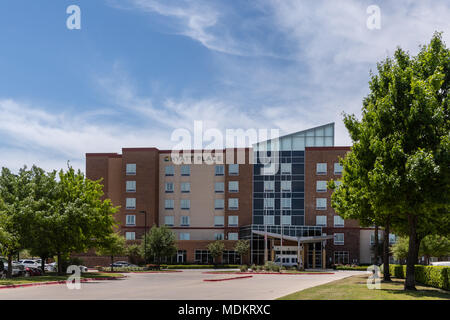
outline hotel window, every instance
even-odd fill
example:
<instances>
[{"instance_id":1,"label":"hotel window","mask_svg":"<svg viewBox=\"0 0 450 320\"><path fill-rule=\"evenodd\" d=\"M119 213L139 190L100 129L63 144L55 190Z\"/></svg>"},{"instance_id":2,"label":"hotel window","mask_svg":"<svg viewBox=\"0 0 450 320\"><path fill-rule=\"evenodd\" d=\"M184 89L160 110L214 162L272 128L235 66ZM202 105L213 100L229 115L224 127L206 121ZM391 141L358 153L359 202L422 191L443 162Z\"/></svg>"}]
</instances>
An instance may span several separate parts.
<instances>
[{"instance_id":1,"label":"hotel window","mask_svg":"<svg viewBox=\"0 0 450 320\"><path fill-rule=\"evenodd\" d=\"M274 209L274 198L264 198L264 209Z\"/></svg>"},{"instance_id":2,"label":"hotel window","mask_svg":"<svg viewBox=\"0 0 450 320\"><path fill-rule=\"evenodd\" d=\"M326 175L327 173L327 163L317 163L316 168L316 174L321 175Z\"/></svg>"},{"instance_id":3,"label":"hotel window","mask_svg":"<svg viewBox=\"0 0 450 320\"><path fill-rule=\"evenodd\" d=\"M180 225L183 226L189 226L190 224L190 217L188 216L181 216L181 220Z\"/></svg>"},{"instance_id":4,"label":"hotel window","mask_svg":"<svg viewBox=\"0 0 450 320\"><path fill-rule=\"evenodd\" d=\"M290 163L281 163L281 173L282 175L287 174L291 174L292 172L292 164Z\"/></svg>"},{"instance_id":5,"label":"hotel window","mask_svg":"<svg viewBox=\"0 0 450 320\"><path fill-rule=\"evenodd\" d=\"M334 245L344 245L344 233L334 233Z\"/></svg>"},{"instance_id":6,"label":"hotel window","mask_svg":"<svg viewBox=\"0 0 450 320\"><path fill-rule=\"evenodd\" d=\"M170 165L172 166L166 166L165 169L165 176L173 176L174 174L174 166Z\"/></svg>"},{"instance_id":7,"label":"hotel window","mask_svg":"<svg viewBox=\"0 0 450 320\"><path fill-rule=\"evenodd\" d=\"M395 244L397 241L397 236L394 234L389 234L389 243L391 244Z\"/></svg>"},{"instance_id":8,"label":"hotel window","mask_svg":"<svg viewBox=\"0 0 450 320\"><path fill-rule=\"evenodd\" d=\"M224 165L216 165L215 168L215 175L218 176L223 176L225 174Z\"/></svg>"},{"instance_id":9,"label":"hotel window","mask_svg":"<svg viewBox=\"0 0 450 320\"><path fill-rule=\"evenodd\" d=\"M126 225L131 226L137 225L136 224L136 216L134 215L126 215Z\"/></svg>"},{"instance_id":10,"label":"hotel window","mask_svg":"<svg viewBox=\"0 0 450 320\"><path fill-rule=\"evenodd\" d=\"M274 174L278 171L279 167L277 164L271 163L272 164L268 164L261 168L260 174L263 175L276 175Z\"/></svg>"},{"instance_id":11,"label":"hotel window","mask_svg":"<svg viewBox=\"0 0 450 320\"><path fill-rule=\"evenodd\" d=\"M229 210L237 210L239 207L239 199L237 198L229 198L228 207Z\"/></svg>"},{"instance_id":12,"label":"hotel window","mask_svg":"<svg viewBox=\"0 0 450 320\"><path fill-rule=\"evenodd\" d=\"M127 164L126 167L126 175L136 175L136 164Z\"/></svg>"},{"instance_id":13,"label":"hotel window","mask_svg":"<svg viewBox=\"0 0 450 320\"><path fill-rule=\"evenodd\" d=\"M274 215L265 215L264 218L264 225L273 225L275 224Z\"/></svg>"},{"instance_id":14,"label":"hotel window","mask_svg":"<svg viewBox=\"0 0 450 320\"><path fill-rule=\"evenodd\" d=\"M285 215L281 216L282 220L281 218L282 225L290 225L292 224L291 220L292 220L290 215Z\"/></svg>"},{"instance_id":15,"label":"hotel window","mask_svg":"<svg viewBox=\"0 0 450 320\"><path fill-rule=\"evenodd\" d=\"M174 216L165 216L164 218L164 222L166 226L174 226Z\"/></svg>"},{"instance_id":16,"label":"hotel window","mask_svg":"<svg viewBox=\"0 0 450 320\"><path fill-rule=\"evenodd\" d=\"M238 226L238 222L239 218L238 216L228 216L228 226Z\"/></svg>"},{"instance_id":17,"label":"hotel window","mask_svg":"<svg viewBox=\"0 0 450 320\"><path fill-rule=\"evenodd\" d=\"M347 251L335 251L334 254L334 264L348 264L349 262L349 252Z\"/></svg>"},{"instance_id":18,"label":"hotel window","mask_svg":"<svg viewBox=\"0 0 450 320\"><path fill-rule=\"evenodd\" d=\"M174 200L172 199L165 199L165 209L174 209Z\"/></svg>"},{"instance_id":19,"label":"hotel window","mask_svg":"<svg viewBox=\"0 0 450 320\"><path fill-rule=\"evenodd\" d=\"M224 216L214 216L214 226L224 226Z\"/></svg>"},{"instance_id":20,"label":"hotel window","mask_svg":"<svg viewBox=\"0 0 450 320\"><path fill-rule=\"evenodd\" d=\"M165 185L165 193L173 193L174 191L174 183L172 182L166 182Z\"/></svg>"},{"instance_id":21,"label":"hotel window","mask_svg":"<svg viewBox=\"0 0 450 320\"><path fill-rule=\"evenodd\" d=\"M190 183L188 182L185 182L181 183L181 192L184 193L189 193L190 191Z\"/></svg>"},{"instance_id":22,"label":"hotel window","mask_svg":"<svg viewBox=\"0 0 450 320\"><path fill-rule=\"evenodd\" d=\"M281 208L284 209L290 209L291 207L291 198L282 198L280 199L281 201Z\"/></svg>"},{"instance_id":23,"label":"hotel window","mask_svg":"<svg viewBox=\"0 0 450 320\"><path fill-rule=\"evenodd\" d=\"M228 240L238 240L238 233L228 233Z\"/></svg>"},{"instance_id":24,"label":"hotel window","mask_svg":"<svg viewBox=\"0 0 450 320\"><path fill-rule=\"evenodd\" d=\"M316 226L322 226L326 227L327 223L327 216L316 216Z\"/></svg>"},{"instance_id":25,"label":"hotel window","mask_svg":"<svg viewBox=\"0 0 450 320\"><path fill-rule=\"evenodd\" d=\"M372 246L375 242L375 233L372 233L370 239L370 243ZM379 232L378 235L378 240L380 244L382 237L382 236L381 232Z\"/></svg>"},{"instance_id":26,"label":"hotel window","mask_svg":"<svg viewBox=\"0 0 450 320\"><path fill-rule=\"evenodd\" d=\"M215 193L223 193L224 191L224 182L216 182L215 185Z\"/></svg>"},{"instance_id":27,"label":"hotel window","mask_svg":"<svg viewBox=\"0 0 450 320\"><path fill-rule=\"evenodd\" d=\"M234 193L239 192L239 182L237 181L229 181L229 192L233 192Z\"/></svg>"},{"instance_id":28,"label":"hotel window","mask_svg":"<svg viewBox=\"0 0 450 320\"><path fill-rule=\"evenodd\" d=\"M326 192L327 190L327 181L317 181L316 184L316 192Z\"/></svg>"},{"instance_id":29,"label":"hotel window","mask_svg":"<svg viewBox=\"0 0 450 320\"><path fill-rule=\"evenodd\" d=\"M126 239L127 240L135 240L135 232L127 232L125 233Z\"/></svg>"},{"instance_id":30,"label":"hotel window","mask_svg":"<svg viewBox=\"0 0 450 320\"><path fill-rule=\"evenodd\" d=\"M136 192L136 181L126 181L126 192Z\"/></svg>"},{"instance_id":31,"label":"hotel window","mask_svg":"<svg viewBox=\"0 0 450 320\"><path fill-rule=\"evenodd\" d=\"M275 181L264 181L264 191L267 192L273 192L275 188Z\"/></svg>"},{"instance_id":32,"label":"hotel window","mask_svg":"<svg viewBox=\"0 0 450 320\"><path fill-rule=\"evenodd\" d=\"M182 165L181 168L181 176L190 176L190 166L188 165Z\"/></svg>"},{"instance_id":33,"label":"hotel window","mask_svg":"<svg viewBox=\"0 0 450 320\"><path fill-rule=\"evenodd\" d=\"M214 240L224 240L224 233L214 233Z\"/></svg>"},{"instance_id":34,"label":"hotel window","mask_svg":"<svg viewBox=\"0 0 450 320\"><path fill-rule=\"evenodd\" d=\"M235 176L239 175L239 164L229 164L228 168L229 174L230 175Z\"/></svg>"},{"instance_id":35,"label":"hotel window","mask_svg":"<svg viewBox=\"0 0 450 320\"><path fill-rule=\"evenodd\" d=\"M215 209L224 209L224 199L215 199L214 201Z\"/></svg>"},{"instance_id":36,"label":"hotel window","mask_svg":"<svg viewBox=\"0 0 450 320\"><path fill-rule=\"evenodd\" d=\"M343 170L343 168L341 164L339 163L334 163L334 174L337 175L341 175Z\"/></svg>"},{"instance_id":37,"label":"hotel window","mask_svg":"<svg viewBox=\"0 0 450 320\"><path fill-rule=\"evenodd\" d=\"M327 199L325 198L316 198L316 210L326 210L327 206Z\"/></svg>"},{"instance_id":38,"label":"hotel window","mask_svg":"<svg viewBox=\"0 0 450 320\"><path fill-rule=\"evenodd\" d=\"M136 209L136 198L126 198L126 209L130 209L131 210Z\"/></svg>"},{"instance_id":39,"label":"hotel window","mask_svg":"<svg viewBox=\"0 0 450 320\"><path fill-rule=\"evenodd\" d=\"M181 199L180 202L180 208L183 210L189 210L190 208L190 200L188 199Z\"/></svg>"},{"instance_id":40,"label":"hotel window","mask_svg":"<svg viewBox=\"0 0 450 320\"><path fill-rule=\"evenodd\" d=\"M334 227L344 227L344 219L342 217L338 216L334 216Z\"/></svg>"},{"instance_id":41,"label":"hotel window","mask_svg":"<svg viewBox=\"0 0 450 320\"><path fill-rule=\"evenodd\" d=\"M281 181L281 191L284 192L290 192L291 190L291 181Z\"/></svg>"},{"instance_id":42,"label":"hotel window","mask_svg":"<svg viewBox=\"0 0 450 320\"><path fill-rule=\"evenodd\" d=\"M179 236L179 240L190 240L190 233L180 233Z\"/></svg>"}]
</instances>

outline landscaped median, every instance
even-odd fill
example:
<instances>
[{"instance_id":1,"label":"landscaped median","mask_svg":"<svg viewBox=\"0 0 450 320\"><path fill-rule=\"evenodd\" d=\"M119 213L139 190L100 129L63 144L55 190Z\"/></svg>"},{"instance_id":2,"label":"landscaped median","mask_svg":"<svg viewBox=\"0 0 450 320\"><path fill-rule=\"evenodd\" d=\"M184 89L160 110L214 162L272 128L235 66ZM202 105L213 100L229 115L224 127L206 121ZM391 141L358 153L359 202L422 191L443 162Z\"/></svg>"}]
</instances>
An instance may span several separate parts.
<instances>
[{"instance_id":1,"label":"landscaped median","mask_svg":"<svg viewBox=\"0 0 450 320\"><path fill-rule=\"evenodd\" d=\"M404 291L404 280L394 278L392 282L381 282L381 289L368 289L367 284L367 275L357 275L328 283L296 292L280 298L277 300L450 300L450 292L440 289L427 286L416 285L417 291Z\"/></svg>"},{"instance_id":2,"label":"landscaped median","mask_svg":"<svg viewBox=\"0 0 450 320\"><path fill-rule=\"evenodd\" d=\"M70 275L59 276L55 273L49 273L43 276L25 277L21 277L8 279L4 279L0 280L0 289L13 288L42 285L59 284L66 283ZM81 282L95 281L100 280L114 280L121 279L127 277L122 274L109 274L103 273L96 272L92 273L81 273Z\"/></svg>"}]
</instances>

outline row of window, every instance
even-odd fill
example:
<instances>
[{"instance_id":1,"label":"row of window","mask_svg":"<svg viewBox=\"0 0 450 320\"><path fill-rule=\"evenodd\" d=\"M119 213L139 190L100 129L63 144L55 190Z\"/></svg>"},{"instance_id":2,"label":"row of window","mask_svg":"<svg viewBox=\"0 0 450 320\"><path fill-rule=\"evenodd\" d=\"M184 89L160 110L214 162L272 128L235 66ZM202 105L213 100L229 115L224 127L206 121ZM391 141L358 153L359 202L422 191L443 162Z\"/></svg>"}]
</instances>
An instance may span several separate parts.
<instances>
[{"instance_id":1,"label":"row of window","mask_svg":"<svg viewBox=\"0 0 450 320\"><path fill-rule=\"evenodd\" d=\"M292 181L289 181L284 180L280 181L280 191L283 192L291 192L292 188ZM275 192L275 181L271 180L269 181L264 181L264 192Z\"/></svg>"},{"instance_id":2,"label":"row of window","mask_svg":"<svg viewBox=\"0 0 450 320\"><path fill-rule=\"evenodd\" d=\"M325 227L327 226L327 216L316 216L316 226L320 226ZM336 215L335 217L334 215L334 227L344 227L344 219L341 217Z\"/></svg>"},{"instance_id":3,"label":"row of window","mask_svg":"<svg viewBox=\"0 0 450 320\"><path fill-rule=\"evenodd\" d=\"M179 237L178 235L179 240L190 240L190 233L186 232L179 233ZM125 235L126 240L136 240L136 233L134 232L126 232ZM238 233L235 233L232 232L228 233L228 240L238 240ZM224 233L215 233L214 236L214 240L224 240Z\"/></svg>"},{"instance_id":4,"label":"row of window","mask_svg":"<svg viewBox=\"0 0 450 320\"><path fill-rule=\"evenodd\" d=\"M327 163L317 163L316 166L316 174L321 175L326 175L327 173ZM342 174L343 167L342 166L340 163L334 163L334 173L335 175L339 175Z\"/></svg>"},{"instance_id":5,"label":"row of window","mask_svg":"<svg viewBox=\"0 0 450 320\"><path fill-rule=\"evenodd\" d=\"M316 192L326 192L327 190L327 181L317 181L316 184ZM342 182L340 181L335 181L336 186L338 187L340 186Z\"/></svg>"},{"instance_id":6,"label":"row of window","mask_svg":"<svg viewBox=\"0 0 450 320\"><path fill-rule=\"evenodd\" d=\"M239 182L237 181L229 181L228 184L228 191L232 193L235 193L239 192ZM214 189L215 193L224 193L225 186L224 182L216 182L215 185ZM181 182L180 187L182 193L189 193L191 189L190 186L191 186L189 182ZM173 193L174 191L174 183L172 182L166 182L165 185L165 193Z\"/></svg>"},{"instance_id":7,"label":"row of window","mask_svg":"<svg viewBox=\"0 0 450 320\"><path fill-rule=\"evenodd\" d=\"M237 198L229 198L228 201L228 209L231 210L238 210L239 208L239 199ZM214 199L214 209L219 210L223 210L225 206L225 199ZM190 208L190 200L188 199L181 199L180 202L180 209L185 210L189 210ZM173 199L165 199L165 207L163 207L167 210L173 210L174 208L174 204L175 200Z\"/></svg>"},{"instance_id":8,"label":"row of window","mask_svg":"<svg viewBox=\"0 0 450 320\"><path fill-rule=\"evenodd\" d=\"M275 207L275 201L278 200L280 201L280 205L281 209L291 209L292 205L292 199L290 198L283 198L279 199L271 198L264 198L264 209L274 209Z\"/></svg>"},{"instance_id":9,"label":"row of window","mask_svg":"<svg viewBox=\"0 0 450 320\"><path fill-rule=\"evenodd\" d=\"M228 216L228 226L231 227L237 227L239 224L239 217L237 216ZM214 226L217 227L223 227L225 220L224 222L225 217L223 216L215 216L214 219ZM165 215L164 220L165 225L170 226L174 226L175 224L175 220L174 216L166 216ZM190 224L190 217L188 216L181 216L180 221L180 226L189 226Z\"/></svg>"},{"instance_id":10,"label":"row of window","mask_svg":"<svg viewBox=\"0 0 450 320\"><path fill-rule=\"evenodd\" d=\"M228 167L228 174L231 176L235 176L239 175L239 164L229 164ZM189 165L181 165L180 168L180 172L181 176L190 176L191 174L191 166ZM225 174L225 166L223 165L216 165L215 168L215 175L218 176L224 176ZM165 175L168 176L174 176L175 172L175 166L171 165L167 165L169 166L165 166Z\"/></svg>"}]
</instances>

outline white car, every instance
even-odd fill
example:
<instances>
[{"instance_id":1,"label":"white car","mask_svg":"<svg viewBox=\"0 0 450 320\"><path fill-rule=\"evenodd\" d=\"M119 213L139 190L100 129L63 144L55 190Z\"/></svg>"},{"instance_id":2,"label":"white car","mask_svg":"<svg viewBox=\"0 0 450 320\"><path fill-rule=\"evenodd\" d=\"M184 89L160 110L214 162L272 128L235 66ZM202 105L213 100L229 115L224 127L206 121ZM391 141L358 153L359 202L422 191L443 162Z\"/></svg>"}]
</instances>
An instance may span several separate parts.
<instances>
[{"instance_id":1,"label":"white car","mask_svg":"<svg viewBox=\"0 0 450 320\"><path fill-rule=\"evenodd\" d=\"M80 268L80 272L83 273L88 272L88 268L84 266L80 266L82 265L78 266ZM68 272L66 273L70 273L72 272Z\"/></svg>"},{"instance_id":2,"label":"white car","mask_svg":"<svg viewBox=\"0 0 450 320\"><path fill-rule=\"evenodd\" d=\"M41 265L35 261L33 260L26 259L24 260L19 260L19 263L23 265L25 267L39 268L40 270L41 266Z\"/></svg>"},{"instance_id":3,"label":"white car","mask_svg":"<svg viewBox=\"0 0 450 320\"><path fill-rule=\"evenodd\" d=\"M441 261L437 262L431 262L431 265L436 266L450 266L450 261Z\"/></svg>"}]
</instances>

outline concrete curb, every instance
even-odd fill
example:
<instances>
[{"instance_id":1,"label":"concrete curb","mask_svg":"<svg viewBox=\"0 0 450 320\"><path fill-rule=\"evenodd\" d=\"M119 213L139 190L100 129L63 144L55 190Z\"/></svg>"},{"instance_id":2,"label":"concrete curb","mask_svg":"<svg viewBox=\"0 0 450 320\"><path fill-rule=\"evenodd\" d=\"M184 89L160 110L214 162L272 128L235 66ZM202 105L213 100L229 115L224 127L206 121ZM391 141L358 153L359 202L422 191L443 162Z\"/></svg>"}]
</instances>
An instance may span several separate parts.
<instances>
[{"instance_id":1,"label":"concrete curb","mask_svg":"<svg viewBox=\"0 0 450 320\"><path fill-rule=\"evenodd\" d=\"M234 274L239 274L258 275L325 275L323 274L330 275L334 274L336 273L328 272L321 272L301 273L285 273L265 272L238 272L234 273L210 272L203 272L203 274L229 274L227 275Z\"/></svg>"},{"instance_id":2,"label":"concrete curb","mask_svg":"<svg viewBox=\"0 0 450 320\"><path fill-rule=\"evenodd\" d=\"M222 281L235 280L240 279L251 278L254 276L243 276L239 277L228 278L218 279L205 279L202 281L209 282L217 282Z\"/></svg>"},{"instance_id":3,"label":"concrete curb","mask_svg":"<svg viewBox=\"0 0 450 320\"><path fill-rule=\"evenodd\" d=\"M0 285L0 289L8 289L25 287L40 286L49 285L64 284L68 281L66 280L59 280L61 281L56 281L40 282L24 284L20 284L14 285L16 284L8 285ZM104 278L97 278L81 279L80 282L103 281L101 280L116 280L126 278L126 276L122 276L124 277Z\"/></svg>"}]
</instances>

